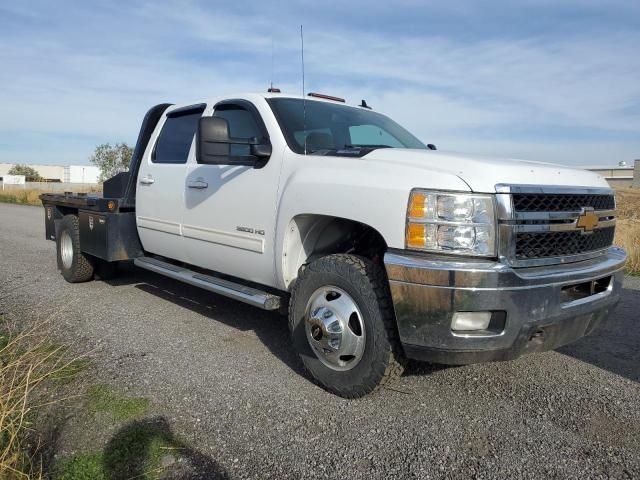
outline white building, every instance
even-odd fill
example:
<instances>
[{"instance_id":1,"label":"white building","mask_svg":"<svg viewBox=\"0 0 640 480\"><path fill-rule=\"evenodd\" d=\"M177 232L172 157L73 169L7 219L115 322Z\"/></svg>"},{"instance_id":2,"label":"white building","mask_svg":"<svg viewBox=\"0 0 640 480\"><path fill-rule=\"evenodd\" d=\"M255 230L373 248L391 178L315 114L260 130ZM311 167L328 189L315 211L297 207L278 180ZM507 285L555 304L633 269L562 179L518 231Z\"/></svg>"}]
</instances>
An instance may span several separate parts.
<instances>
[{"instance_id":1,"label":"white building","mask_svg":"<svg viewBox=\"0 0 640 480\"><path fill-rule=\"evenodd\" d=\"M73 165L69 166L65 166L64 169L63 181L66 183L74 183L97 184L99 179L100 171L98 167L94 166L78 166Z\"/></svg>"},{"instance_id":2,"label":"white building","mask_svg":"<svg viewBox=\"0 0 640 480\"><path fill-rule=\"evenodd\" d=\"M610 186L614 188L625 188L634 185L635 177L640 177L640 161L636 160L634 165L629 165L623 161L614 166L610 165L594 166L586 166L584 168L599 174L606 179Z\"/></svg>"},{"instance_id":3,"label":"white building","mask_svg":"<svg viewBox=\"0 0 640 480\"><path fill-rule=\"evenodd\" d=\"M2 178L2 182L3 190L5 185L25 185L26 181L26 177L23 175L3 175Z\"/></svg>"},{"instance_id":4,"label":"white building","mask_svg":"<svg viewBox=\"0 0 640 480\"><path fill-rule=\"evenodd\" d=\"M45 181L50 182L80 183L91 184L98 184L99 172L98 167L86 165L73 165L69 166L53 165L33 165L29 164L30 167L34 168ZM7 175L9 171L15 164L0 163L0 177Z\"/></svg>"}]
</instances>

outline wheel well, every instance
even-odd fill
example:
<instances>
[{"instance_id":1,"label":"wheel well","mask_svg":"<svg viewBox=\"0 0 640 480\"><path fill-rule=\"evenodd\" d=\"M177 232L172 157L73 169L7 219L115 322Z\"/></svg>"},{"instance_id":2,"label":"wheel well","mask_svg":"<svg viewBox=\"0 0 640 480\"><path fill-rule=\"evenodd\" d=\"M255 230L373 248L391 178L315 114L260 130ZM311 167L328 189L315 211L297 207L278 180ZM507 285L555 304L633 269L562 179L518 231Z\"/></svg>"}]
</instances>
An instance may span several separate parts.
<instances>
[{"instance_id":1,"label":"wheel well","mask_svg":"<svg viewBox=\"0 0 640 480\"><path fill-rule=\"evenodd\" d=\"M304 214L294 217L289 223L284 240L283 257L283 268L284 280L287 287L297 278L300 267L321 256L337 253L352 253L368 258L376 262L382 262L387 245L383 237L377 230L366 224L349 219L339 217L311 214Z\"/></svg>"}]
</instances>

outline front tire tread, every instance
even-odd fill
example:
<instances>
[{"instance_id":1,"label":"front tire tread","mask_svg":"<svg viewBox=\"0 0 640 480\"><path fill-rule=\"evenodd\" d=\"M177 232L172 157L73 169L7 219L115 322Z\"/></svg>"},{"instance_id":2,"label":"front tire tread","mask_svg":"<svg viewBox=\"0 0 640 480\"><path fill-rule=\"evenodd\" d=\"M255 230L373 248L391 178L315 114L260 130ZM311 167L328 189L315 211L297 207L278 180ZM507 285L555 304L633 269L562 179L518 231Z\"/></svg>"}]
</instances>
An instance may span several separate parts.
<instances>
[{"instance_id":1,"label":"front tire tread","mask_svg":"<svg viewBox=\"0 0 640 480\"><path fill-rule=\"evenodd\" d=\"M347 280L365 302L377 305L384 328L384 338L375 338L375 344L383 348L381 365L373 365L368 375L363 376L359 383L343 385L325 383L318 379L304 362L305 370L320 386L344 398L358 398L390 384L404 373L405 362L399 339L387 280L383 269L369 259L349 254L333 254L321 258L304 267L294 285L289 306L289 328L293 335L297 327L297 312L296 308L301 301L306 304L307 299L299 297L302 285L314 274L337 274Z\"/></svg>"}]
</instances>

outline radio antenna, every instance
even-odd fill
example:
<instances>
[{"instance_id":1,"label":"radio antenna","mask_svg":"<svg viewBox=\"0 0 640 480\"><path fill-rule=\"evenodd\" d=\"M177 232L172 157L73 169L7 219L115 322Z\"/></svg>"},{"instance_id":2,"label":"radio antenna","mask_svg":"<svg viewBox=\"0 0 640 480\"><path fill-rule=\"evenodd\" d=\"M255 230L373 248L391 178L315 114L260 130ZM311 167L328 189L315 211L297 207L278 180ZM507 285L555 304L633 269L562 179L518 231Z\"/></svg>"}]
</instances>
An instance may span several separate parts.
<instances>
[{"instance_id":1,"label":"radio antenna","mask_svg":"<svg viewBox=\"0 0 640 480\"><path fill-rule=\"evenodd\" d=\"M307 154L306 115L306 107L305 84L305 79L304 56L304 44L303 31L303 27L301 24L300 28L301 46L301 55L302 77L302 86L303 108L303 123L304 145L304 155L308 155Z\"/></svg>"},{"instance_id":2,"label":"radio antenna","mask_svg":"<svg viewBox=\"0 0 640 480\"><path fill-rule=\"evenodd\" d=\"M273 90L274 70L274 38L272 33L271 52L271 75L270 86L270 90Z\"/></svg>"}]
</instances>

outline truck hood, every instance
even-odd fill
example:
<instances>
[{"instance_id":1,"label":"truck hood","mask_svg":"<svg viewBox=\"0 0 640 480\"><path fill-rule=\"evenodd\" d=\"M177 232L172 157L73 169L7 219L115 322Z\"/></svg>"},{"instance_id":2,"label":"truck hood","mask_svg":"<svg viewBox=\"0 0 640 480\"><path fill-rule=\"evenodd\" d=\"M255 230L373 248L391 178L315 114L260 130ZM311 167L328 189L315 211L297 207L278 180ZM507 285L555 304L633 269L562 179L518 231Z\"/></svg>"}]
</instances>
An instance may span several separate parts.
<instances>
[{"instance_id":1,"label":"truck hood","mask_svg":"<svg viewBox=\"0 0 640 480\"><path fill-rule=\"evenodd\" d=\"M450 152L412 149L389 149L377 149L363 157L364 160L385 164L392 168L401 169L408 167L440 172L455 175L467 184L473 192L486 193L495 193L497 184L567 186L608 187L606 180L601 176L589 171L547 163L476 155L472 156ZM413 187L429 187L429 185L416 185Z\"/></svg>"}]
</instances>

